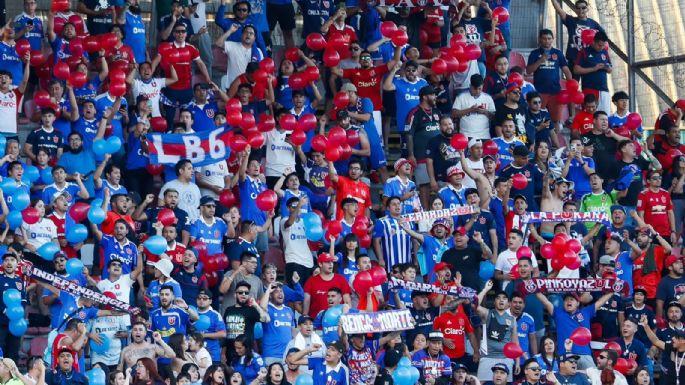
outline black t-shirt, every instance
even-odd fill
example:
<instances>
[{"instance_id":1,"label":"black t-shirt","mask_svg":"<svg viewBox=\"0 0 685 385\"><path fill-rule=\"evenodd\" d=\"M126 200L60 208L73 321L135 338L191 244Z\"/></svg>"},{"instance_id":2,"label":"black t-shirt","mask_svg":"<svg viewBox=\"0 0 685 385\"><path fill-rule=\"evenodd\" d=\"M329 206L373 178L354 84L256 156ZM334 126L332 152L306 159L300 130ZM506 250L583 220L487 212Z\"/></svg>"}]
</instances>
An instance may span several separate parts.
<instances>
[{"instance_id":1,"label":"black t-shirt","mask_svg":"<svg viewBox=\"0 0 685 385\"><path fill-rule=\"evenodd\" d=\"M517 108L511 108L504 104L500 105L502 106L497 107L494 120L496 126L501 126L504 119L513 120L516 127L515 136L528 145L532 144L535 140L535 131L528 133L526 130L526 108L520 104L518 104Z\"/></svg>"},{"instance_id":2,"label":"black t-shirt","mask_svg":"<svg viewBox=\"0 0 685 385\"><path fill-rule=\"evenodd\" d=\"M603 134L595 134L591 131L582 136L582 141L585 146L592 144L594 147L593 158L595 162L597 174L606 181L608 181L616 178L615 169L616 160L615 158L615 154L617 150L617 143L615 139L610 138Z\"/></svg>"},{"instance_id":3,"label":"black t-shirt","mask_svg":"<svg viewBox=\"0 0 685 385\"><path fill-rule=\"evenodd\" d=\"M100 35L108 32L113 23L112 14L108 13L109 14L94 16L88 16L86 22L89 34L93 36ZM81 0L86 7L91 10L97 12L105 10L109 8L113 5L107 0Z\"/></svg>"},{"instance_id":4,"label":"black t-shirt","mask_svg":"<svg viewBox=\"0 0 685 385\"><path fill-rule=\"evenodd\" d=\"M415 321L415 328L406 331L406 340L408 346L413 346L413 342L416 336L421 333L427 336L430 331L433 330L433 323L435 319L439 314L439 307L429 307L424 310L417 310L413 308L409 309Z\"/></svg>"},{"instance_id":5,"label":"black t-shirt","mask_svg":"<svg viewBox=\"0 0 685 385\"><path fill-rule=\"evenodd\" d=\"M39 148L44 148L48 153L51 158L56 158L58 149L64 147L62 132L55 128L51 132L47 132L42 126L29 134L25 143L31 144L33 153L36 154Z\"/></svg>"},{"instance_id":6,"label":"black t-shirt","mask_svg":"<svg viewBox=\"0 0 685 385\"><path fill-rule=\"evenodd\" d=\"M596 311L595 316L592 320L592 324L597 323L601 325L602 339L607 340L613 339L619 337L619 327L618 316L619 312L623 312L625 307L620 295L614 294L609 300ZM594 293L592 297L596 300L604 293Z\"/></svg>"},{"instance_id":7,"label":"black t-shirt","mask_svg":"<svg viewBox=\"0 0 685 385\"><path fill-rule=\"evenodd\" d=\"M685 363L685 352L677 352L673 347L672 341L666 341L663 353L664 358L662 363L666 364L666 372L662 374L660 384L667 385L676 384L677 380L681 380L685 385L685 365L680 366L680 370L676 373L676 362Z\"/></svg>"},{"instance_id":8,"label":"black t-shirt","mask_svg":"<svg viewBox=\"0 0 685 385\"><path fill-rule=\"evenodd\" d=\"M626 196L618 200L618 203L624 206L637 206L637 198L639 194L643 189L644 182L642 173L637 173L633 178L628 188L628 192ZM619 175L622 169L626 166L633 165L637 166L641 170L648 170L650 163L641 157L635 159L630 164L621 160L616 161L616 168L615 175Z\"/></svg>"},{"instance_id":9,"label":"black t-shirt","mask_svg":"<svg viewBox=\"0 0 685 385\"><path fill-rule=\"evenodd\" d=\"M452 267L452 272L453 276L457 271L461 274L462 278L461 282L463 286L472 288L478 292L480 285L480 277L479 279L480 264L482 260L482 250L471 247L468 247L464 249L451 248L443 253L441 261L450 264Z\"/></svg>"},{"instance_id":10,"label":"black t-shirt","mask_svg":"<svg viewBox=\"0 0 685 385\"><path fill-rule=\"evenodd\" d=\"M244 333L250 340L254 340L254 326L260 319L259 313L255 308L244 306L239 307L234 305L230 307L226 308L223 315L227 334L226 338L227 350L227 357L230 362L235 355L233 344L236 337Z\"/></svg>"},{"instance_id":11,"label":"black t-shirt","mask_svg":"<svg viewBox=\"0 0 685 385\"><path fill-rule=\"evenodd\" d=\"M426 156L432 159L434 172L436 181L444 181L446 176L447 169L452 166L457 165L459 154L450 144L450 138L446 137L442 134L439 134L430 139L429 139L426 151Z\"/></svg>"}]
</instances>

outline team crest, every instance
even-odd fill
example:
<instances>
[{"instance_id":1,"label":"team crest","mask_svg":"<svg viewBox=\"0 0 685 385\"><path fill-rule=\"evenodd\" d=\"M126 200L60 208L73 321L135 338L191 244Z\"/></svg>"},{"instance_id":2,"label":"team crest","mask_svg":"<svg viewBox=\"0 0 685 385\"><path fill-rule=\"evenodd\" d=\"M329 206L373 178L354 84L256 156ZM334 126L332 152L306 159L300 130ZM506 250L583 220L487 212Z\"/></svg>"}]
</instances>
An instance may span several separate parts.
<instances>
[{"instance_id":1,"label":"team crest","mask_svg":"<svg viewBox=\"0 0 685 385\"><path fill-rule=\"evenodd\" d=\"M175 325L176 321L176 318L174 317L168 317L168 324L171 325Z\"/></svg>"},{"instance_id":2,"label":"team crest","mask_svg":"<svg viewBox=\"0 0 685 385\"><path fill-rule=\"evenodd\" d=\"M86 318L86 313L83 311L79 311L78 316L80 319L85 320Z\"/></svg>"},{"instance_id":3,"label":"team crest","mask_svg":"<svg viewBox=\"0 0 685 385\"><path fill-rule=\"evenodd\" d=\"M197 283L197 279L198 281L197 277L193 276L192 279L192 281L193 283Z\"/></svg>"},{"instance_id":4,"label":"team crest","mask_svg":"<svg viewBox=\"0 0 685 385\"><path fill-rule=\"evenodd\" d=\"M214 117L215 111L213 109L210 109L206 110L206 113L207 117L212 118Z\"/></svg>"},{"instance_id":5,"label":"team crest","mask_svg":"<svg viewBox=\"0 0 685 385\"><path fill-rule=\"evenodd\" d=\"M23 284L20 282L16 282L16 286L18 290L22 290L22 288Z\"/></svg>"},{"instance_id":6,"label":"team crest","mask_svg":"<svg viewBox=\"0 0 685 385\"><path fill-rule=\"evenodd\" d=\"M552 60L556 61L558 58L557 54L552 54L551 56Z\"/></svg>"},{"instance_id":7,"label":"team crest","mask_svg":"<svg viewBox=\"0 0 685 385\"><path fill-rule=\"evenodd\" d=\"M59 138L55 136L53 139L54 144L55 143L58 143L59 139Z\"/></svg>"}]
</instances>

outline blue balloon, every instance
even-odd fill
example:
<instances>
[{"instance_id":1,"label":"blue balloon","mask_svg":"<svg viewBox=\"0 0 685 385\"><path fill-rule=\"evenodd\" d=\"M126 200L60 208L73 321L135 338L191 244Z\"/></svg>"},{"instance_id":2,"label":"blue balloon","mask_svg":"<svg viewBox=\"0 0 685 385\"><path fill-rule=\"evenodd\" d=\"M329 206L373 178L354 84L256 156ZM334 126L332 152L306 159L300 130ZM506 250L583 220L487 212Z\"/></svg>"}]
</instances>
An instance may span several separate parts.
<instances>
[{"instance_id":1,"label":"blue balloon","mask_svg":"<svg viewBox=\"0 0 685 385\"><path fill-rule=\"evenodd\" d=\"M47 185L48 184L52 184L54 181L52 175L52 167L46 167L40 171L40 177L43 182Z\"/></svg>"},{"instance_id":2,"label":"blue balloon","mask_svg":"<svg viewBox=\"0 0 685 385\"><path fill-rule=\"evenodd\" d=\"M323 321L323 327L329 327L338 326L340 317L342 314L342 305L337 305L330 308L325 311Z\"/></svg>"},{"instance_id":3,"label":"blue balloon","mask_svg":"<svg viewBox=\"0 0 685 385\"><path fill-rule=\"evenodd\" d=\"M6 310L6 315L9 319L13 321L18 320L24 318L25 312L24 313L24 308L21 306L11 306L13 307L8 307Z\"/></svg>"},{"instance_id":4,"label":"blue balloon","mask_svg":"<svg viewBox=\"0 0 685 385\"><path fill-rule=\"evenodd\" d=\"M190 305L189 304L189 309L196 313L198 313L198 310L196 306Z\"/></svg>"},{"instance_id":5,"label":"blue balloon","mask_svg":"<svg viewBox=\"0 0 685 385\"><path fill-rule=\"evenodd\" d=\"M7 308L21 305L22 296L20 291L16 289L12 288L7 290L3 292L3 301L5 305Z\"/></svg>"},{"instance_id":6,"label":"blue balloon","mask_svg":"<svg viewBox=\"0 0 685 385\"><path fill-rule=\"evenodd\" d=\"M107 152L108 148L107 143L107 141L103 139L99 139L94 141L92 145L92 149L95 155L102 156L103 156L108 153Z\"/></svg>"},{"instance_id":7,"label":"blue balloon","mask_svg":"<svg viewBox=\"0 0 685 385\"><path fill-rule=\"evenodd\" d=\"M302 214L303 223L305 230L309 228L322 227L322 225L320 217L316 214L312 212L310 212Z\"/></svg>"},{"instance_id":8,"label":"blue balloon","mask_svg":"<svg viewBox=\"0 0 685 385\"><path fill-rule=\"evenodd\" d=\"M480 267L479 276L482 280L486 281L490 279L494 276L495 268L494 264L491 263L493 262L487 261L483 261L480 263Z\"/></svg>"},{"instance_id":9,"label":"blue balloon","mask_svg":"<svg viewBox=\"0 0 685 385\"><path fill-rule=\"evenodd\" d=\"M408 357L404 356L399 360L397 367L411 367L411 361Z\"/></svg>"},{"instance_id":10,"label":"blue balloon","mask_svg":"<svg viewBox=\"0 0 685 385\"><path fill-rule=\"evenodd\" d=\"M23 222L23 218L21 212L22 211L14 210L8 213L7 217L7 221L11 230L17 229L21 226Z\"/></svg>"},{"instance_id":11,"label":"blue balloon","mask_svg":"<svg viewBox=\"0 0 685 385\"><path fill-rule=\"evenodd\" d=\"M101 344L96 343L95 341L91 339L89 343L91 350L97 353L104 353L108 351L110 346L110 340L108 336L104 334L98 334L101 339Z\"/></svg>"},{"instance_id":12,"label":"blue balloon","mask_svg":"<svg viewBox=\"0 0 685 385\"><path fill-rule=\"evenodd\" d=\"M36 166L30 165L28 165L24 167L24 173L22 178L27 178L31 184L37 180L38 180L40 176L40 172Z\"/></svg>"},{"instance_id":13,"label":"blue balloon","mask_svg":"<svg viewBox=\"0 0 685 385\"><path fill-rule=\"evenodd\" d=\"M411 382L412 384L416 384L419 380L420 376L420 372L419 371L416 367L412 366L410 366L409 369L411 373Z\"/></svg>"},{"instance_id":14,"label":"blue balloon","mask_svg":"<svg viewBox=\"0 0 685 385\"><path fill-rule=\"evenodd\" d=\"M70 243L75 244L82 242L86 239L88 235L88 231L85 225L81 224L75 224L69 228L66 234L66 238Z\"/></svg>"},{"instance_id":15,"label":"blue balloon","mask_svg":"<svg viewBox=\"0 0 685 385\"><path fill-rule=\"evenodd\" d=\"M0 134L0 157L3 157L5 154L6 141L6 137L4 135Z\"/></svg>"},{"instance_id":16,"label":"blue balloon","mask_svg":"<svg viewBox=\"0 0 685 385\"><path fill-rule=\"evenodd\" d=\"M10 196L8 203L10 210L16 210L21 211L29 207L30 203L30 197L28 193L22 190L19 190Z\"/></svg>"},{"instance_id":17,"label":"blue balloon","mask_svg":"<svg viewBox=\"0 0 685 385\"><path fill-rule=\"evenodd\" d=\"M322 239L324 235L324 231L322 227L320 226L318 227L311 227L309 228L305 227L305 232L307 239L313 242L316 242Z\"/></svg>"},{"instance_id":18,"label":"blue balloon","mask_svg":"<svg viewBox=\"0 0 685 385\"><path fill-rule=\"evenodd\" d=\"M211 324L211 320L207 315L203 314L200 314L198 320L193 323L195 330L199 332L203 332L207 331Z\"/></svg>"},{"instance_id":19,"label":"blue balloon","mask_svg":"<svg viewBox=\"0 0 685 385\"><path fill-rule=\"evenodd\" d=\"M84 267L83 263L80 259L76 258L72 258L67 261L66 266L66 271L67 271L69 275L76 276L80 276L83 272L83 267Z\"/></svg>"},{"instance_id":20,"label":"blue balloon","mask_svg":"<svg viewBox=\"0 0 685 385\"><path fill-rule=\"evenodd\" d=\"M156 235L147 239L144 243L145 248L153 255L159 255L163 253L167 250L167 243L164 237Z\"/></svg>"},{"instance_id":21,"label":"blue balloon","mask_svg":"<svg viewBox=\"0 0 685 385\"><path fill-rule=\"evenodd\" d=\"M412 375L409 367L403 366L399 367L393 372L392 377L394 381L394 384L399 385L414 385L412 382Z\"/></svg>"},{"instance_id":22,"label":"blue balloon","mask_svg":"<svg viewBox=\"0 0 685 385\"><path fill-rule=\"evenodd\" d=\"M120 149L122 145L121 139L119 137L115 136L110 136L106 141L106 152L110 154L112 154L117 153Z\"/></svg>"},{"instance_id":23,"label":"blue balloon","mask_svg":"<svg viewBox=\"0 0 685 385\"><path fill-rule=\"evenodd\" d=\"M10 178L4 178L0 184L0 188L1 188L3 192L5 197L9 197L17 191L18 187L18 186L15 180Z\"/></svg>"},{"instance_id":24,"label":"blue balloon","mask_svg":"<svg viewBox=\"0 0 685 385\"><path fill-rule=\"evenodd\" d=\"M101 198L95 198L97 199L93 199L90 204L91 204L91 208L94 207L101 207L103 202L103 199Z\"/></svg>"},{"instance_id":25,"label":"blue balloon","mask_svg":"<svg viewBox=\"0 0 685 385\"><path fill-rule=\"evenodd\" d=\"M48 242L38 248L37 252L39 256L48 261L52 261L54 257L54 256L60 249L58 245L52 242Z\"/></svg>"},{"instance_id":26,"label":"blue balloon","mask_svg":"<svg viewBox=\"0 0 685 385\"><path fill-rule=\"evenodd\" d=\"M23 318L19 318L21 319L14 320L10 322L9 326L9 330L12 335L19 337L24 335L28 327L28 325L25 319Z\"/></svg>"},{"instance_id":27,"label":"blue balloon","mask_svg":"<svg viewBox=\"0 0 685 385\"><path fill-rule=\"evenodd\" d=\"M91 205L91 209L89 210L87 215L90 222L97 225L103 223L106 218L106 214L104 210L99 206L97 206Z\"/></svg>"},{"instance_id":28,"label":"blue balloon","mask_svg":"<svg viewBox=\"0 0 685 385\"><path fill-rule=\"evenodd\" d=\"M105 375L104 371L101 368L97 367L86 372L86 375L88 379L89 385L104 385L106 384Z\"/></svg>"},{"instance_id":29,"label":"blue balloon","mask_svg":"<svg viewBox=\"0 0 685 385\"><path fill-rule=\"evenodd\" d=\"M258 323L255 323L253 334L255 339L261 339L263 336L263 326L261 322L256 322Z\"/></svg>"},{"instance_id":30,"label":"blue balloon","mask_svg":"<svg viewBox=\"0 0 685 385\"><path fill-rule=\"evenodd\" d=\"M313 385L313 379L312 375L307 373L299 374L295 381L294 385Z\"/></svg>"},{"instance_id":31,"label":"blue balloon","mask_svg":"<svg viewBox=\"0 0 685 385\"><path fill-rule=\"evenodd\" d=\"M335 327L334 330L329 331L324 333L322 337L323 343L327 344L339 341L340 337L337 330L337 327Z\"/></svg>"}]
</instances>

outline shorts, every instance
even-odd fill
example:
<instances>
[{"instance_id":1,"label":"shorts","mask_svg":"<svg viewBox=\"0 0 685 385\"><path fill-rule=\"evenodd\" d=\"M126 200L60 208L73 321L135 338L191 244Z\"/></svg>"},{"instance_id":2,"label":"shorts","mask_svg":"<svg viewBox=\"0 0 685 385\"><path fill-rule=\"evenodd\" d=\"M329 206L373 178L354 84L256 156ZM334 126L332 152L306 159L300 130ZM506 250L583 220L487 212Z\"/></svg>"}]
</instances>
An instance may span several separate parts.
<instances>
[{"instance_id":1,"label":"shorts","mask_svg":"<svg viewBox=\"0 0 685 385\"><path fill-rule=\"evenodd\" d=\"M430 179L427 170L427 164L425 163L418 163L415 170L415 180L417 185L422 186L420 185L425 185L430 183Z\"/></svg>"},{"instance_id":2,"label":"shorts","mask_svg":"<svg viewBox=\"0 0 685 385\"><path fill-rule=\"evenodd\" d=\"M387 167L387 162L385 152L380 143L379 144L371 145L370 152L370 166L372 170L378 170L382 167Z\"/></svg>"},{"instance_id":3,"label":"shorts","mask_svg":"<svg viewBox=\"0 0 685 385\"><path fill-rule=\"evenodd\" d=\"M540 94L542 101L542 108L546 108L549 112L553 121L558 123L561 119L562 115L562 111L563 105L559 103L558 104L557 95L551 94L546 94L542 93L544 94Z\"/></svg>"},{"instance_id":4,"label":"shorts","mask_svg":"<svg viewBox=\"0 0 685 385\"><path fill-rule=\"evenodd\" d=\"M270 32L275 29L277 22L280 26L283 31L294 30L296 26L295 21L295 12L293 4L273 4L267 3L267 19Z\"/></svg>"},{"instance_id":5,"label":"shorts","mask_svg":"<svg viewBox=\"0 0 685 385\"><path fill-rule=\"evenodd\" d=\"M396 117L396 108L395 91L382 91L383 111L383 116L390 117Z\"/></svg>"}]
</instances>

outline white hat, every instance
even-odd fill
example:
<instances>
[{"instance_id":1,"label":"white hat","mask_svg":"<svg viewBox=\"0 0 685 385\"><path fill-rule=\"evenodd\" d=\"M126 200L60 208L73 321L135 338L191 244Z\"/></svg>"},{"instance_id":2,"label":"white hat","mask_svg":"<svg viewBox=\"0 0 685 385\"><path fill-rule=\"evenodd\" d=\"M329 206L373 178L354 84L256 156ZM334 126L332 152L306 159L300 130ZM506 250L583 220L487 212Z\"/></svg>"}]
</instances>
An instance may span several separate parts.
<instances>
[{"instance_id":1,"label":"white hat","mask_svg":"<svg viewBox=\"0 0 685 385\"><path fill-rule=\"evenodd\" d=\"M173 264L170 259L167 259L163 258L158 261L152 264L152 265L160 271L165 277L170 278L171 273L173 269Z\"/></svg>"}]
</instances>

